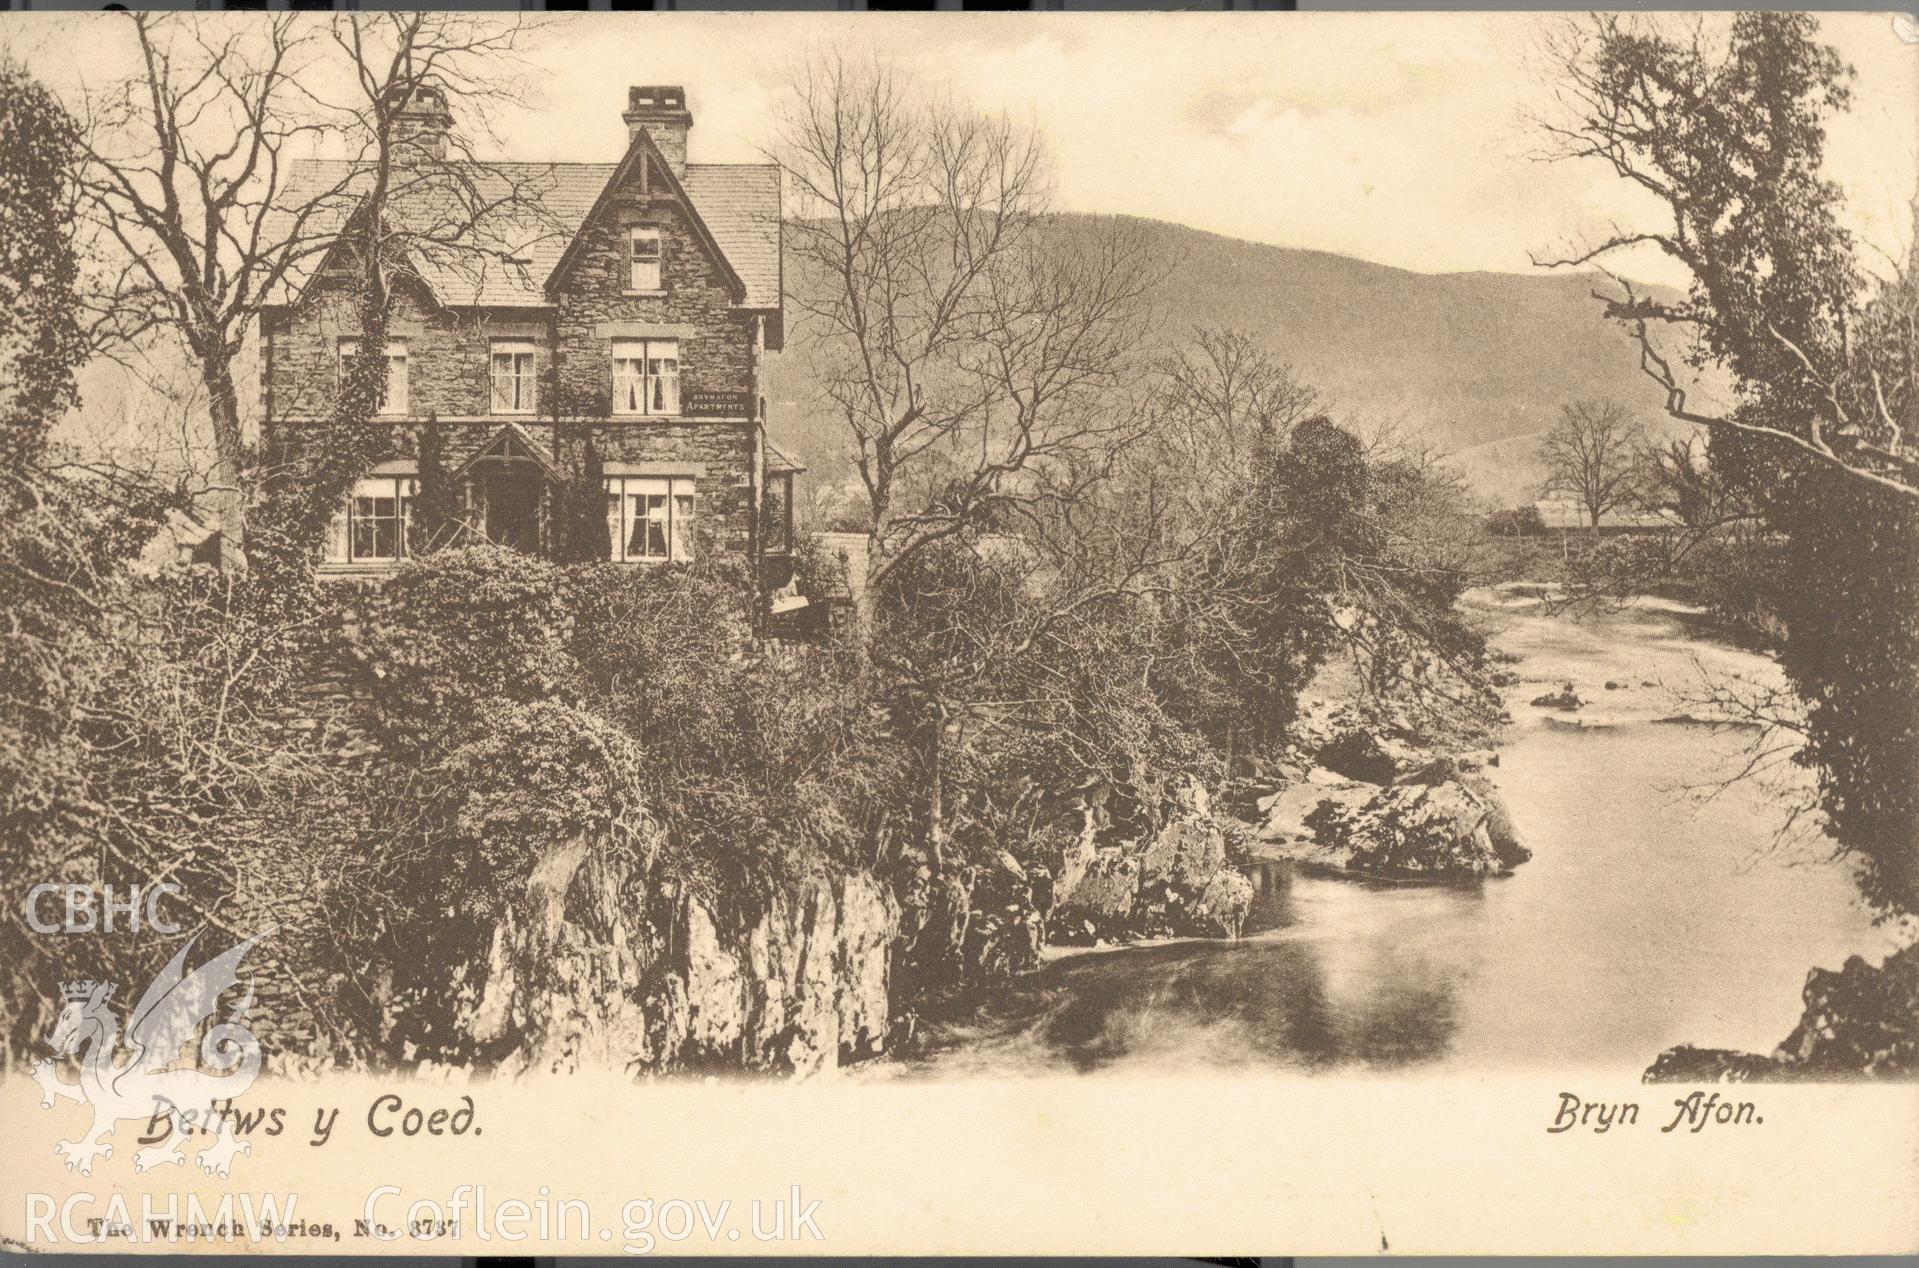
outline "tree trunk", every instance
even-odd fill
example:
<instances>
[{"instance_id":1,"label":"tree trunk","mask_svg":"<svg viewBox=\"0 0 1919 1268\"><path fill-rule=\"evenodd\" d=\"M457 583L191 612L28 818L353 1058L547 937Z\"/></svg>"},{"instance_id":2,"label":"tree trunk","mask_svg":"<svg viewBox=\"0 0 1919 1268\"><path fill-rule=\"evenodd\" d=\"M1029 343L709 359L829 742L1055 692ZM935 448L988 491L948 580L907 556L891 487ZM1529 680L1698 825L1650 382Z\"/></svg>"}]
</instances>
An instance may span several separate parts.
<instances>
[{"instance_id":1,"label":"tree trunk","mask_svg":"<svg viewBox=\"0 0 1919 1268\"><path fill-rule=\"evenodd\" d=\"M245 501L243 489L244 450L236 387L230 360L223 350L200 352L202 379L208 394L208 413L214 440L214 485L209 495L209 503L221 533L223 565L245 567Z\"/></svg>"},{"instance_id":2,"label":"tree trunk","mask_svg":"<svg viewBox=\"0 0 1919 1268\"><path fill-rule=\"evenodd\" d=\"M932 711L932 725L928 741L927 762L928 777L927 806L928 819L926 841L929 863L935 880L945 873L944 778L943 760L946 712L943 706L935 705Z\"/></svg>"}]
</instances>

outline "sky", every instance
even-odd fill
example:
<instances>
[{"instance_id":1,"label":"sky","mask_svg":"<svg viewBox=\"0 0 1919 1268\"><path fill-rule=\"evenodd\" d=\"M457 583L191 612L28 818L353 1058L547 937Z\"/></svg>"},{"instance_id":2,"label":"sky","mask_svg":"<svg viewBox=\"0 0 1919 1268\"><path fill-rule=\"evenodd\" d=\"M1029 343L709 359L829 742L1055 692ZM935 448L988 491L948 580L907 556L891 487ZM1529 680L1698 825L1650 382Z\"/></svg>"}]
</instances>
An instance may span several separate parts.
<instances>
[{"instance_id":1,"label":"sky","mask_svg":"<svg viewBox=\"0 0 1919 1268\"><path fill-rule=\"evenodd\" d=\"M881 14L819 12L802 14L584 14L563 18L533 39L530 108L493 115L503 158L612 161L626 140L620 116L628 84L683 84L694 116L694 161L762 161L774 140L771 115L796 61L833 45L891 61L930 89L1034 125L1049 147L1061 209L1148 216L1260 242L1325 250L1422 271L1529 271L1531 259L1600 239L1613 224L1641 226L1658 211L1600 164L1540 163L1530 117L1548 105L1537 42L1555 14ZM1890 15L1824 15L1824 34L1858 70L1855 110L1832 126L1829 171L1846 188L1852 225L1874 249L1904 257L1919 154L1919 46L1898 39ZM61 89L79 75L104 76L130 49L111 15L32 19L0 17L0 41ZM1618 262L1625 274L1680 285L1685 277L1650 249Z\"/></svg>"},{"instance_id":2,"label":"sky","mask_svg":"<svg viewBox=\"0 0 1919 1268\"><path fill-rule=\"evenodd\" d=\"M694 115L694 161L753 161L772 141L769 116L796 59L832 43L866 49L956 98L1037 126L1051 150L1061 208L1154 217L1255 241L1330 251L1423 271L1528 271L1531 257L1602 237L1612 223L1639 224L1655 210L1599 164L1540 163L1530 117L1547 104L1537 42L1553 15L1515 14L1235 14L805 15L610 15L577 19L534 53L544 105L523 119L496 121L508 146L522 156L605 160L625 139L619 116L627 84L683 83ZM1832 128L1830 173L1846 187L1854 226L1875 247L1904 256L1919 143L1919 46L1901 42L1883 14L1826 16L1825 35L1858 70L1855 111ZM1683 285L1684 277L1649 250L1621 265L1630 276Z\"/></svg>"}]
</instances>

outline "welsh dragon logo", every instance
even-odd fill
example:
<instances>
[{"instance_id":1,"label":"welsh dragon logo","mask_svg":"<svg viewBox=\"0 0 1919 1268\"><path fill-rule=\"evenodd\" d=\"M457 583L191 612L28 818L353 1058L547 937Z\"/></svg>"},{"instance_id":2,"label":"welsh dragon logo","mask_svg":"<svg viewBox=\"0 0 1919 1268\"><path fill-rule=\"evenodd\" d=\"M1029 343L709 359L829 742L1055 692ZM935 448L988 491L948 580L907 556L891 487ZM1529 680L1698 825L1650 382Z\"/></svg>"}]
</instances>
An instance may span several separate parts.
<instances>
[{"instance_id":1,"label":"welsh dragon logo","mask_svg":"<svg viewBox=\"0 0 1919 1268\"><path fill-rule=\"evenodd\" d=\"M250 1153L250 1144L234 1136L226 1116L211 1112L214 1101L239 1095L252 1085L261 1067L261 1045L245 1024L253 999L252 988L200 1037L197 1068L174 1068L204 1023L216 1016L221 994L238 983L237 966L268 928L187 973L184 963L197 938L189 939L158 974L127 1017L124 1040L120 1035L120 1020L107 1004L116 984L91 980L63 983L64 1005L49 1041L58 1058L79 1054L79 1082L61 1082L51 1059L37 1061L30 1072L43 1090L43 1109L63 1099L91 1105L94 1115L90 1130L79 1140L58 1142L55 1152L66 1157L66 1169L90 1176L95 1158L111 1158L114 1148L105 1141L120 1120L133 1119L145 1124L156 1116L171 1118L173 1129L163 1143L139 1149L132 1157L137 1171L183 1161L182 1147L195 1127L213 1138L196 1156L203 1172L226 1178L235 1155Z\"/></svg>"}]
</instances>

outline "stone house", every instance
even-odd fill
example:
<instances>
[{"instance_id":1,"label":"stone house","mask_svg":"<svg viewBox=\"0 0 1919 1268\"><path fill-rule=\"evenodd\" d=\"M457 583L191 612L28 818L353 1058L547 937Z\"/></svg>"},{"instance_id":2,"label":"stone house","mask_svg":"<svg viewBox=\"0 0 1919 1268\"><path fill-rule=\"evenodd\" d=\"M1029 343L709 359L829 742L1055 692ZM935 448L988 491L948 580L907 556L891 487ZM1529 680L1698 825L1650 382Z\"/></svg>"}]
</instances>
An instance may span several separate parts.
<instances>
[{"instance_id":1,"label":"stone house","mask_svg":"<svg viewBox=\"0 0 1919 1268\"><path fill-rule=\"evenodd\" d=\"M610 163L466 162L448 160L449 111L437 90L420 89L404 113L397 162L463 185L490 217L490 251L435 253L428 229L395 280L389 330L387 395L380 414L391 421L390 452L358 483L333 520L321 566L323 575L379 575L419 546L411 522L423 428L432 420L463 520L457 531L536 553L550 553L559 542L558 494L586 470L589 442L604 468L610 558L633 563L680 561L721 553L744 557L775 587L790 573L794 467L766 442L761 363L783 342L780 175L774 166L689 163L690 113L681 87L630 88L625 153ZM344 357L358 344L351 278L330 259L277 294L263 319L264 437L271 452L287 453L327 417ZM313 189L352 188L347 164L306 159L293 176ZM396 218L436 215L430 195L395 202Z\"/></svg>"}]
</instances>

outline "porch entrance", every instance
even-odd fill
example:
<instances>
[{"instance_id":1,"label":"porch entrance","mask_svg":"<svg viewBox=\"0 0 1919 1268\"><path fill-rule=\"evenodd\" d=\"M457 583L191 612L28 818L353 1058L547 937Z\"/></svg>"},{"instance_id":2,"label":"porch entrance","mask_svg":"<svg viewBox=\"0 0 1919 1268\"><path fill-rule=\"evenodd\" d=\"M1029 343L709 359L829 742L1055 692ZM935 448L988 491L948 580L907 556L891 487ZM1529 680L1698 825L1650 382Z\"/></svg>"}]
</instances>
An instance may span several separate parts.
<instances>
[{"instance_id":1,"label":"porch entrance","mask_svg":"<svg viewBox=\"0 0 1919 1268\"><path fill-rule=\"evenodd\" d=\"M541 468L534 462L494 459L480 464L474 476L484 509L483 525L487 538L494 543L529 553L537 553L539 546L539 515L543 482Z\"/></svg>"},{"instance_id":2,"label":"porch entrance","mask_svg":"<svg viewBox=\"0 0 1919 1268\"><path fill-rule=\"evenodd\" d=\"M467 525L495 544L531 554L543 553L548 508L547 490L562 481L562 476L542 448L518 425L509 423L502 427L453 473L453 481L465 492Z\"/></svg>"}]
</instances>

